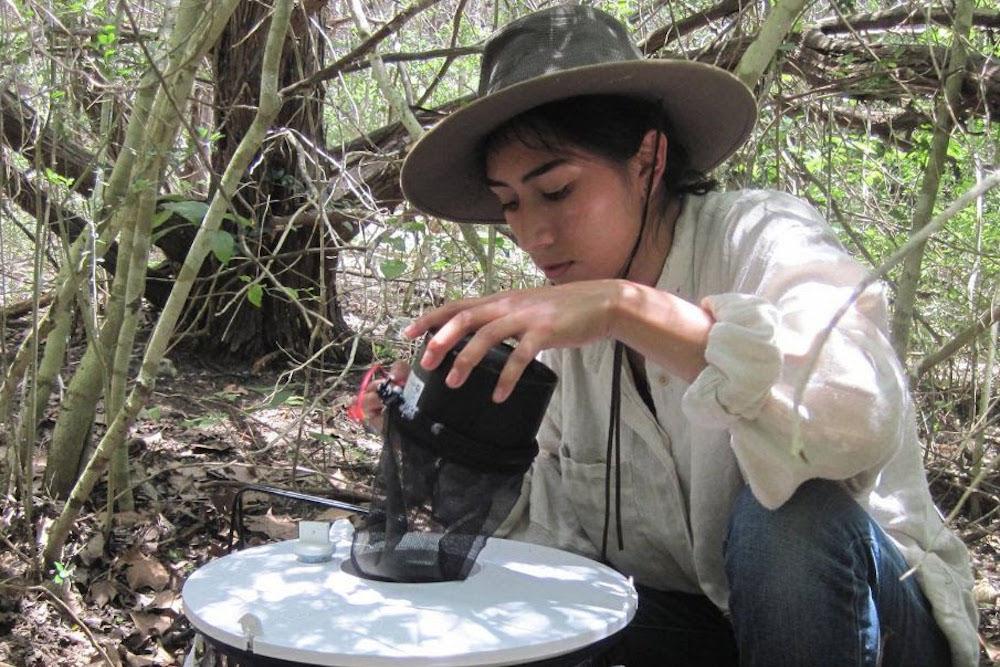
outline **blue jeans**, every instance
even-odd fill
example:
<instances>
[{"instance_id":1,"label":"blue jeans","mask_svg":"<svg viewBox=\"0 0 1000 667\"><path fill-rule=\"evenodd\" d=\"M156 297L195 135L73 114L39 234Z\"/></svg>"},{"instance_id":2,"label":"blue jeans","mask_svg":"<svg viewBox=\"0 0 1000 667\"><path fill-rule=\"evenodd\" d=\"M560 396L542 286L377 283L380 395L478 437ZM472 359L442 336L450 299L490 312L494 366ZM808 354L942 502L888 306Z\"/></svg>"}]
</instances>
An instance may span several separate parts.
<instances>
[{"instance_id":1,"label":"blue jeans","mask_svg":"<svg viewBox=\"0 0 1000 667\"><path fill-rule=\"evenodd\" d=\"M729 619L705 597L639 588L639 612L623 634L621 643L607 657L607 664L624 664L630 667L679 665L683 666L852 667L947 667L951 663L948 643L939 629L914 576L898 580L909 567L884 532L837 483L817 479L803 484L788 502L775 511L766 510L745 488L733 507L725 549L726 570L731 590Z\"/></svg>"}]
</instances>

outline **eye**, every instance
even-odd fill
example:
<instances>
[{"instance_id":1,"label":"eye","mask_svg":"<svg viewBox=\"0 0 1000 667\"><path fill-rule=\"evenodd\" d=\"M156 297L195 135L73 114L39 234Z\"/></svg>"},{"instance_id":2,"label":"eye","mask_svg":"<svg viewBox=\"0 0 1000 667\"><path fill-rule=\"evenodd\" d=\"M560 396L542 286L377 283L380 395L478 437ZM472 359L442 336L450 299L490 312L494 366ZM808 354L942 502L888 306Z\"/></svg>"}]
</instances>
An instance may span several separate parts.
<instances>
[{"instance_id":1,"label":"eye","mask_svg":"<svg viewBox=\"0 0 1000 667\"><path fill-rule=\"evenodd\" d=\"M500 204L502 212L508 212L513 211L517 209L517 200L513 200L509 202L501 202Z\"/></svg>"},{"instance_id":2,"label":"eye","mask_svg":"<svg viewBox=\"0 0 1000 667\"><path fill-rule=\"evenodd\" d=\"M572 191L572 187L568 184L556 191L542 193L543 198L549 201L558 201L566 198Z\"/></svg>"}]
</instances>

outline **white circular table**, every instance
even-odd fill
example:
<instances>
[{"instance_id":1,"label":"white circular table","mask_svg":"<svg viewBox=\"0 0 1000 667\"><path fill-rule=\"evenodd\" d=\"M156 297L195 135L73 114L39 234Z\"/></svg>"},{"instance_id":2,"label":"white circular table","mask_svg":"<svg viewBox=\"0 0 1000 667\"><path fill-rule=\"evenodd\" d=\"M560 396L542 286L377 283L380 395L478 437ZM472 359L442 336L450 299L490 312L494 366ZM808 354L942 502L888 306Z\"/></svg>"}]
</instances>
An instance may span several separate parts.
<instances>
[{"instance_id":1,"label":"white circular table","mask_svg":"<svg viewBox=\"0 0 1000 667\"><path fill-rule=\"evenodd\" d=\"M393 583L363 579L342 568L350 563L350 526L335 525L331 537L336 546L331 562L316 564L300 563L293 551L295 540L245 549L210 562L190 575L182 590L184 612L196 630L223 645L260 656L311 665L335 665L340 667L506 665L536 661L570 653L599 641L623 629L634 616L638 598L631 581L609 567L574 554L542 546L494 538L488 539L470 576L464 581L433 583Z\"/></svg>"}]
</instances>

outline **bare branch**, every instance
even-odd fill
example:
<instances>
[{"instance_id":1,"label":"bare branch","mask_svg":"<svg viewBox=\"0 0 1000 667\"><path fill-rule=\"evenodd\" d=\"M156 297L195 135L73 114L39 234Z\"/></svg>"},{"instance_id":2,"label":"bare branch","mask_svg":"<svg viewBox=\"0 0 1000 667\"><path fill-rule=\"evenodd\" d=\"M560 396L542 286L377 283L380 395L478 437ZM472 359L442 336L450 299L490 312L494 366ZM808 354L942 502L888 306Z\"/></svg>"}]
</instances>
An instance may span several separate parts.
<instances>
[{"instance_id":1,"label":"bare branch","mask_svg":"<svg viewBox=\"0 0 1000 667\"><path fill-rule=\"evenodd\" d=\"M941 7L915 9L911 6L902 6L878 12L859 14L842 18L836 17L823 20L816 23L813 28L826 35L851 32L882 31L902 26L923 26L933 23L950 27L954 19L954 10ZM1000 12L983 9L977 9L973 11L972 26L984 28L1000 28Z\"/></svg>"},{"instance_id":2,"label":"bare branch","mask_svg":"<svg viewBox=\"0 0 1000 667\"><path fill-rule=\"evenodd\" d=\"M87 194L92 190L95 182L94 167L96 163L96 157L88 151L75 145L64 137L57 137L51 128L47 127L38 142L42 150L41 163L49 166L57 172L72 179L76 182L78 193ZM35 157L36 143L35 134L40 123L33 109L16 95L3 89L0 93L0 128L2 128L3 138L11 148L33 161Z\"/></svg>"},{"instance_id":3,"label":"bare branch","mask_svg":"<svg viewBox=\"0 0 1000 667\"><path fill-rule=\"evenodd\" d=\"M1000 303L996 303L992 307L985 310L978 315L975 320L953 338L934 352L924 357L913 372L913 379L918 379L935 366L948 359L967 345L974 341L980 335L992 326L994 322L1000 320Z\"/></svg>"},{"instance_id":4,"label":"bare branch","mask_svg":"<svg viewBox=\"0 0 1000 667\"><path fill-rule=\"evenodd\" d=\"M398 14L364 40L347 54L328 67L322 69L292 85L288 86L280 91L280 96L287 96L335 77L344 71L345 66L353 64L372 51L383 41L398 30L408 21L416 15L441 1L439 0L420 0Z\"/></svg>"},{"instance_id":5,"label":"bare branch","mask_svg":"<svg viewBox=\"0 0 1000 667\"><path fill-rule=\"evenodd\" d=\"M468 55L476 55L482 52L482 44L467 46L435 49L417 52L392 53L381 56L383 63L396 63L429 60L439 58L453 59ZM369 61L363 60L345 66L339 73L345 74L363 70L370 67Z\"/></svg>"},{"instance_id":6,"label":"bare branch","mask_svg":"<svg viewBox=\"0 0 1000 667\"><path fill-rule=\"evenodd\" d=\"M661 49L667 44L723 18L739 13L743 8L743 0L724 0L702 12L699 12L670 25L658 29L652 33L639 45L642 52L648 55L655 53Z\"/></svg>"}]
</instances>

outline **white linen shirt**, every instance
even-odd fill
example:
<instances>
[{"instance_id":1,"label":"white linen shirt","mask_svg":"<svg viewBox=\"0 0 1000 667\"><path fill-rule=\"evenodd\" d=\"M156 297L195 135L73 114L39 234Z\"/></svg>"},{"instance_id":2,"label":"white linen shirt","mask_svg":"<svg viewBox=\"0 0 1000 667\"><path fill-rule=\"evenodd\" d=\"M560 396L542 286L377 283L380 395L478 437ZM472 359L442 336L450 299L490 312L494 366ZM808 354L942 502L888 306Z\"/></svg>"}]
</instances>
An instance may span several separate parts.
<instances>
[{"instance_id":1,"label":"white linen shirt","mask_svg":"<svg viewBox=\"0 0 1000 667\"><path fill-rule=\"evenodd\" d=\"M607 549L610 564L641 583L658 589L703 594L726 611L729 591L724 569L723 543L733 501L746 483L763 506L777 509L809 478L838 479L893 539L915 573L951 646L954 667L978 665L977 614L966 547L943 523L928 491L906 379L887 336L887 302L878 284L865 291L830 330L830 322L868 272L848 255L816 210L792 196L770 191L739 191L688 197L675 226L673 244L656 287L708 308L715 319L706 347L707 366L690 386L649 361L645 367L656 416L642 402L628 368L623 371L621 398L621 508L625 550L618 551L613 499ZM548 350L541 357L560 377L538 437L540 452L528 476L517 507L500 532L508 537L543 543L599 559L605 513L604 487L613 351L612 341L606 340L578 349ZM810 374L810 348L826 329L830 331ZM794 411L796 387L807 382L798 411Z\"/></svg>"}]
</instances>

